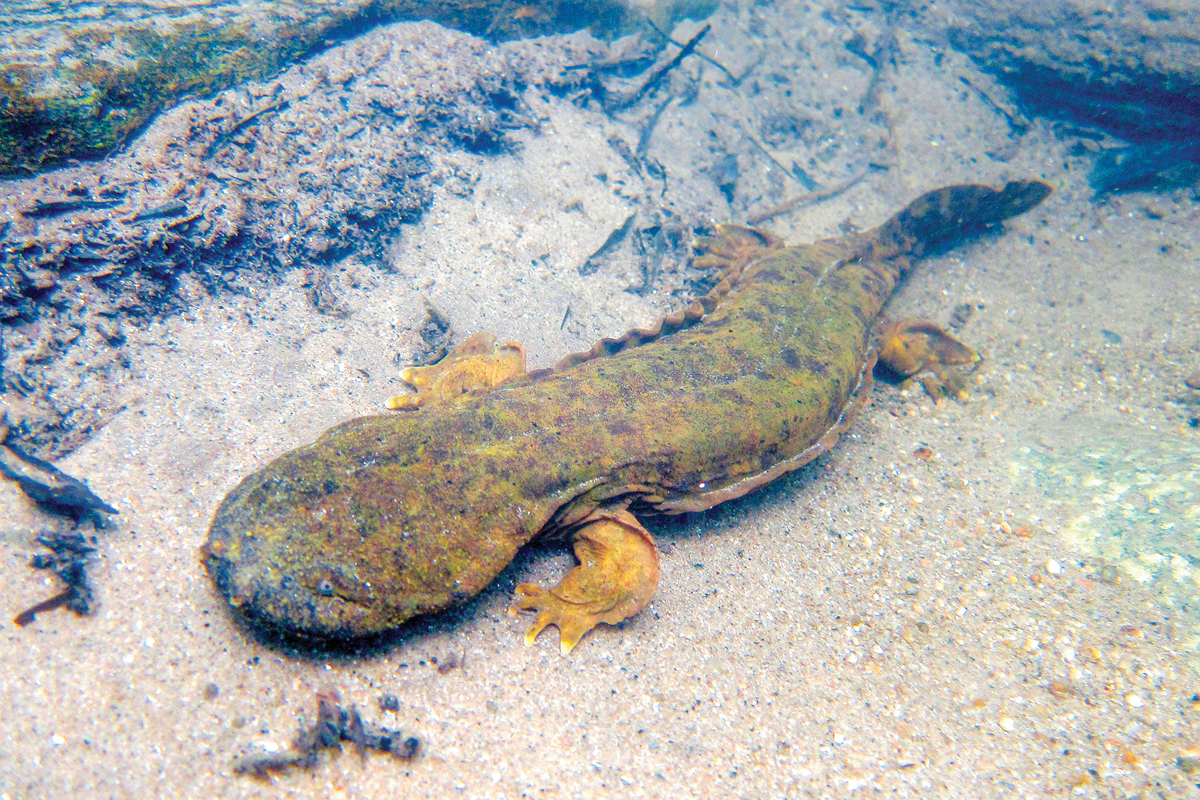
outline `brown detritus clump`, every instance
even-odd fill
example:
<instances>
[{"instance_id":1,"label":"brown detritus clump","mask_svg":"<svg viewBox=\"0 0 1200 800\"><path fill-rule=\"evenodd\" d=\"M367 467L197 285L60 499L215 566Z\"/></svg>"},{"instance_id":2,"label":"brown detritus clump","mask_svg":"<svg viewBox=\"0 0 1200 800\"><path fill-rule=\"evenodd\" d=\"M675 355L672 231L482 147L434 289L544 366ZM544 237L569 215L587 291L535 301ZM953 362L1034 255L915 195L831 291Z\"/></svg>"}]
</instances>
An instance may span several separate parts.
<instances>
[{"instance_id":1,"label":"brown detritus clump","mask_svg":"<svg viewBox=\"0 0 1200 800\"><path fill-rule=\"evenodd\" d=\"M38 537L37 542L50 549L51 553L35 555L30 562L31 568L51 570L67 585L63 592L18 614L14 619L15 624L22 627L34 621L37 615L63 606L80 616L90 615L95 609L94 597L86 571L87 558L96 551L77 529L64 534L48 533Z\"/></svg>"},{"instance_id":2,"label":"brown detritus clump","mask_svg":"<svg viewBox=\"0 0 1200 800\"><path fill-rule=\"evenodd\" d=\"M439 661L437 658L431 658L430 662L437 667L437 672L441 675L445 675L454 670L465 666L466 656L465 650L461 655L452 651Z\"/></svg>"},{"instance_id":3,"label":"brown detritus clump","mask_svg":"<svg viewBox=\"0 0 1200 800\"><path fill-rule=\"evenodd\" d=\"M341 742L350 742L365 763L367 750L390 754L399 760L410 760L416 756L420 742L416 736L404 737L401 732L364 721L354 705L347 709L340 705L340 698L336 690L329 689L317 692L318 710L316 722L312 726L302 727L292 742L292 752L242 756L234 765L234 771L239 774L248 774L260 779L265 779L274 774L287 772L293 769L313 769L320 764L324 752L334 750L341 752Z\"/></svg>"},{"instance_id":4,"label":"brown detritus clump","mask_svg":"<svg viewBox=\"0 0 1200 800\"><path fill-rule=\"evenodd\" d=\"M426 300L425 305L426 316L422 323L420 334L423 345L420 352L414 353L413 366L420 367L435 364L444 358L449 351L449 344L452 328L450 321Z\"/></svg>"},{"instance_id":5,"label":"brown detritus clump","mask_svg":"<svg viewBox=\"0 0 1200 800\"><path fill-rule=\"evenodd\" d=\"M6 419L0 419L0 473L13 480L42 510L70 518L76 526L68 532L47 531L36 539L38 543L49 549L51 553L34 555L29 564L33 568L53 571L66 585L62 592L23 611L13 619L18 626L24 626L34 621L38 614L64 607L81 616L91 615L95 607L93 592L86 571L87 559L96 550L78 527L84 519L90 520L95 529L103 528L106 524L100 513L113 514L119 513L93 493L85 483L63 472L53 465L27 454L12 440Z\"/></svg>"}]
</instances>

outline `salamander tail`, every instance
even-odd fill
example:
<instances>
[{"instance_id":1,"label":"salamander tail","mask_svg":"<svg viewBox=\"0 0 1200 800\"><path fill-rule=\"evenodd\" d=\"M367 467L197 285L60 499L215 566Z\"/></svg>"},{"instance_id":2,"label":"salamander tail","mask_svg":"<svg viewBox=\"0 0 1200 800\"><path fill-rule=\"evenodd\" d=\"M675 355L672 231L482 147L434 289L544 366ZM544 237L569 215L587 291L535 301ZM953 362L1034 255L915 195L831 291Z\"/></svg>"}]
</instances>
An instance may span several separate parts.
<instances>
[{"instance_id":1,"label":"salamander tail","mask_svg":"<svg viewBox=\"0 0 1200 800\"><path fill-rule=\"evenodd\" d=\"M1022 213L1038 205L1052 192L1051 187L1039 180L1011 181L999 190L983 185L954 185L929 192L915 200L876 230L875 257L884 259L910 254L916 256L931 246L965 235Z\"/></svg>"}]
</instances>

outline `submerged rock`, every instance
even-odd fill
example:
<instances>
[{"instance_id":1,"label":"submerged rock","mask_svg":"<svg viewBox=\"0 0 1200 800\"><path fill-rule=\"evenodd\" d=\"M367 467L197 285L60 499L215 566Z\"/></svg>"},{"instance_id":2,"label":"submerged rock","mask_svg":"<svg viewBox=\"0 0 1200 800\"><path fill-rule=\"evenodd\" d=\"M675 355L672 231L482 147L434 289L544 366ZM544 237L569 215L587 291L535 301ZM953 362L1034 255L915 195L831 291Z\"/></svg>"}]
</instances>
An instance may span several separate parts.
<instances>
[{"instance_id":1,"label":"submerged rock","mask_svg":"<svg viewBox=\"0 0 1200 800\"><path fill-rule=\"evenodd\" d=\"M1004 0L950 0L934 5L921 5L918 13L929 31L945 36L950 45L966 53L1017 91L1024 102L1037 111L1094 125L1118 137L1136 142L1181 141L1200 139L1200 7L1189 0L1155 0L1151 2L1108 3L1097 0L1063 0L1015 5Z\"/></svg>"},{"instance_id":2,"label":"submerged rock","mask_svg":"<svg viewBox=\"0 0 1200 800\"><path fill-rule=\"evenodd\" d=\"M576 30L592 25L609 31L622 24L629 7L615 0L531 0L521 3L480 3L461 0L294 0L286 5L225 0L195 4L119 0L103 4L47 3L42 0L14 0L0 15L0 174L18 174L60 164L72 158L100 157L113 150L161 110L187 95L207 96L246 81L264 79L297 59L384 22L427 19L495 40Z\"/></svg>"},{"instance_id":3,"label":"submerged rock","mask_svg":"<svg viewBox=\"0 0 1200 800\"><path fill-rule=\"evenodd\" d=\"M37 177L8 181L0 205L3 239L0 252L0 321L4 325L0 400L18 432L45 458L70 450L119 411L112 392L130 367L123 346L127 323L149 319L215 291L270 279L280 271L301 266L320 271L352 253L369 263L380 260L399 223L412 220L428 205L438 154L456 150L504 152L514 130L538 125L521 100L524 89L546 83L564 87L586 78L586 70L566 71L563 67L591 61L605 46L585 34L503 48L432 23L403 23L379 29L286 70L275 79L224 91L212 99L187 101L161 116L125 152L99 163L69 167Z\"/></svg>"}]
</instances>

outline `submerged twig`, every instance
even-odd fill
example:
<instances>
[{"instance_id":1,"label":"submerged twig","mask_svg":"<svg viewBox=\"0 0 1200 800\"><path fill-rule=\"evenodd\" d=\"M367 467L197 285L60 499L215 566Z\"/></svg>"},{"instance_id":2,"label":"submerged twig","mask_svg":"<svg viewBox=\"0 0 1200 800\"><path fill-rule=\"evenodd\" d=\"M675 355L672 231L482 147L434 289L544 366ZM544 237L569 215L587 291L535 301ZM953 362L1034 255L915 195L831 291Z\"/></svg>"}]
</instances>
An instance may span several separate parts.
<instances>
[{"instance_id":1,"label":"submerged twig","mask_svg":"<svg viewBox=\"0 0 1200 800\"><path fill-rule=\"evenodd\" d=\"M579 275L589 276L599 270L602 262L626 237L633 228L634 222L637 216L636 212L628 215L621 225L613 230L599 248L590 255L579 268Z\"/></svg>"},{"instance_id":2,"label":"submerged twig","mask_svg":"<svg viewBox=\"0 0 1200 800\"><path fill-rule=\"evenodd\" d=\"M795 197L769 210L750 217L746 223L750 225L756 225L805 205L825 199L840 193L851 187L863 179L872 170L872 165L868 165L849 179L830 186Z\"/></svg>"},{"instance_id":3,"label":"submerged twig","mask_svg":"<svg viewBox=\"0 0 1200 800\"><path fill-rule=\"evenodd\" d=\"M731 71L719 62L701 52L697 52L696 55L705 61L716 67L727 75L732 82L732 85L736 86L744 79L745 74L740 78L733 75ZM647 17L644 22L661 37L668 42L682 48L686 47L689 43L681 43L676 41L668 34L662 30Z\"/></svg>"},{"instance_id":4,"label":"submerged twig","mask_svg":"<svg viewBox=\"0 0 1200 800\"><path fill-rule=\"evenodd\" d=\"M56 595L29 608L17 615L14 619L15 624L22 627L35 621L37 614L49 611L69 604L77 598L76 589L69 588Z\"/></svg>"},{"instance_id":5,"label":"submerged twig","mask_svg":"<svg viewBox=\"0 0 1200 800\"><path fill-rule=\"evenodd\" d=\"M711 29L711 24L706 24L700 31L687 42L681 46L680 52L666 64L657 70L628 98L614 105L611 110L622 110L628 108L636 103L663 80L667 74L678 66L684 58L691 54L702 39Z\"/></svg>"},{"instance_id":6,"label":"submerged twig","mask_svg":"<svg viewBox=\"0 0 1200 800\"><path fill-rule=\"evenodd\" d=\"M78 521L81 517L101 512L117 515L117 510L95 495L85 483L63 472L53 465L27 453L11 441L0 441L0 473L17 482L24 493L48 511L69 516Z\"/></svg>"},{"instance_id":7,"label":"submerged twig","mask_svg":"<svg viewBox=\"0 0 1200 800\"><path fill-rule=\"evenodd\" d=\"M203 159L210 158L238 133L257 121L265 115L275 111L286 109L290 105L290 101L284 100L272 104L252 113L237 123L228 131L216 137L211 144L207 147L202 155Z\"/></svg>"}]
</instances>

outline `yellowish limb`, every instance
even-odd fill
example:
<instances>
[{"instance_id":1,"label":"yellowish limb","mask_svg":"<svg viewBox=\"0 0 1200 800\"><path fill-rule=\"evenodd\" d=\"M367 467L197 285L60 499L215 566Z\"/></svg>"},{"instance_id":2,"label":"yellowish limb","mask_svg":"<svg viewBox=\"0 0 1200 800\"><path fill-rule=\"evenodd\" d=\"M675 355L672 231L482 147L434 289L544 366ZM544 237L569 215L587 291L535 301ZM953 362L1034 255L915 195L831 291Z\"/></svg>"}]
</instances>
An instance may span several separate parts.
<instances>
[{"instance_id":1,"label":"yellowish limb","mask_svg":"<svg viewBox=\"0 0 1200 800\"><path fill-rule=\"evenodd\" d=\"M658 551L650 535L629 511L600 509L584 519L573 535L574 551L580 563L569 571L555 587L548 590L528 582L517 587L515 601L509 612L534 611L538 614L525 636L525 645L532 645L540 632L550 624L559 628L561 653L568 654L585 634L599 623L615 624L642 610L655 594L659 576Z\"/></svg>"},{"instance_id":2,"label":"yellowish limb","mask_svg":"<svg viewBox=\"0 0 1200 800\"><path fill-rule=\"evenodd\" d=\"M784 246L783 240L771 233L757 229L733 224L717 225L717 236L698 236L691 245L703 254L693 259L693 265L699 268L728 268L734 266L743 266Z\"/></svg>"},{"instance_id":3,"label":"yellowish limb","mask_svg":"<svg viewBox=\"0 0 1200 800\"><path fill-rule=\"evenodd\" d=\"M960 371L949 368L977 364L982 358L974 351L929 321L914 319L905 319L886 323L880 328L881 346L878 359L907 382L919 381L929 395L938 401L950 394L960 401L967 398L967 383Z\"/></svg>"},{"instance_id":4,"label":"yellowish limb","mask_svg":"<svg viewBox=\"0 0 1200 800\"><path fill-rule=\"evenodd\" d=\"M404 368L399 377L415 389L415 393L392 397L386 401L385 407L392 410L417 408L422 405L446 405L490 390L505 379L525 372L525 349L519 344L511 341L498 346L492 334L480 332L472 335L451 350L443 359L429 366Z\"/></svg>"}]
</instances>

